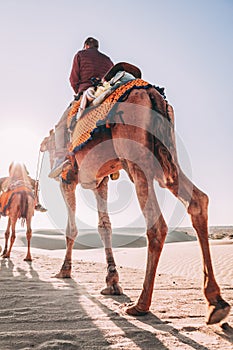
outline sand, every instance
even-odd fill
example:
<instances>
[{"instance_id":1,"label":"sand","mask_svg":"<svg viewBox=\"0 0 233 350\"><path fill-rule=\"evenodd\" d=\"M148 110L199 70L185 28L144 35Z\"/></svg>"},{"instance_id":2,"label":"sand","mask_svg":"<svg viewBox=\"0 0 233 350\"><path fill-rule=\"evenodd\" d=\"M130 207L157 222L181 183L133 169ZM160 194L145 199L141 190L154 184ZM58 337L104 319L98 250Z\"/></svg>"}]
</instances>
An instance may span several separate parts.
<instances>
[{"instance_id":1,"label":"sand","mask_svg":"<svg viewBox=\"0 0 233 350\"><path fill-rule=\"evenodd\" d=\"M143 281L146 256L145 238L141 232L132 238L132 232L126 233L124 238L117 232L114 251L124 295L111 297L107 297L100 294L101 289L105 286L105 261L103 247L89 249L90 241L85 232L75 246L74 255L72 279L59 280L53 277L60 269L64 256L62 245L65 237L61 232L34 231L32 243L33 263L23 262L26 251L24 244L24 233L20 232L10 260L1 258L0 280L1 284L0 333L0 349L42 349L46 350L93 349L179 349L224 350L233 348L233 316L232 311L223 325L206 326L205 322L206 306L201 288L202 274L200 251L197 241L181 233L172 233L165 245L158 268L151 311L147 316L137 318L126 315L122 305L136 300L140 293ZM215 273L225 299L232 304L233 294L233 261L232 246L233 240L226 237L223 239L210 241ZM93 232L89 234L94 246L98 241ZM182 241L173 243L182 237Z\"/></svg>"}]
</instances>

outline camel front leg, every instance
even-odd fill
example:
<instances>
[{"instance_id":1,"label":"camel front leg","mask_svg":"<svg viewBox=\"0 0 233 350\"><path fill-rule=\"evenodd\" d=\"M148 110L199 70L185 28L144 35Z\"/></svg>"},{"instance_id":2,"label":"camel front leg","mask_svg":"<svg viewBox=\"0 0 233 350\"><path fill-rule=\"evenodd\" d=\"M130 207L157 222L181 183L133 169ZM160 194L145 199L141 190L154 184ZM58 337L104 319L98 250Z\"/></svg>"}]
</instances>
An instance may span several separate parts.
<instances>
[{"instance_id":1,"label":"camel front leg","mask_svg":"<svg viewBox=\"0 0 233 350\"><path fill-rule=\"evenodd\" d=\"M71 278L72 262L72 254L75 238L76 240L77 234L77 230L75 218L76 204L75 191L76 187L76 183L72 183L68 185L61 182L60 186L61 190L66 206L67 206L68 218L67 226L66 231L66 253L64 261L60 271L55 277L60 278Z\"/></svg>"},{"instance_id":2,"label":"camel front leg","mask_svg":"<svg viewBox=\"0 0 233 350\"><path fill-rule=\"evenodd\" d=\"M176 186L170 185L168 188L187 206L187 210L191 217L192 224L197 233L198 238L201 248L203 260L204 284L204 294L208 302L208 307L207 324L213 324L218 323L226 317L230 310L230 305L221 297L220 290L215 278L212 264L208 236L208 198L206 194L201 191L180 171L179 178Z\"/></svg>"},{"instance_id":3,"label":"camel front leg","mask_svg":"<svg viewBox=\"0 0 233 350\"><path fill-rule=\"evenodd\" d=\"M8 221L7 228L5 232L5 244L4 249L2 255L3 258L6 258L6 256L5 256L7 252L8 248L8 242L10 233L11 221L10 217L9 216Z\"/></svg>"},{"instance_id":4,"label":"camel front leg","mask_svg":"<svg viewBox=\"0 0 233 350\"><path fill-rule=\"evenodd\" d=\"M94 191L97 202L98 215L99 219L98 230L104 245L106 257L107 267L107 272L106 281L107 287L102 290L100 294L109 295L120 295L124 293L119 283L119 276L117 271L112 249L112 230L107 208L107 203L108 181L109 181L108 177L105 177L99 186Z\"/></svg>"},{"instance_id":5,"label":"camel front leg","mask_svg":"<svg viewBox=\"0 0 233 350\"><path fill-rule=\"evenodd\" d=\"M135 165L130 164L129 169L130 175L134 182L139 203L145 219L147 228L148 250L146 271L142 291L137 302L133 305L127 307L126 312L131 315L141 316L146 314L149 310L151 303L154 286L155 275L159 260L165 240L167 233L167 226L160 210L154 190L153 183L153 176L146 178L145 174Z\"/></svg>"}]
</instances>

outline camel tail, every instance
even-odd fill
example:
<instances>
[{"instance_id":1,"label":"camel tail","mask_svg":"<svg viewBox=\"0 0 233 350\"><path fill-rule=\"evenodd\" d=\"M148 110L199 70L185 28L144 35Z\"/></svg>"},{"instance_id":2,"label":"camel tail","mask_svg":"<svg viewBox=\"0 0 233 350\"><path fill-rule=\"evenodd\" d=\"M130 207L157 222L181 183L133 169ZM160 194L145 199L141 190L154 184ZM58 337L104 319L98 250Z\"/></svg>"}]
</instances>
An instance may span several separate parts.
<instances>
[{"instance_id":1,"label":"camel tail","mask_svg":"<svg viewBox=\"0 0 233 350\"><path fill-rule=\"evenodd\" d=\"M19 218L22 218L21 222L21 226L23 227L25 223L28 213L29 204L28 201L28 196L26 192L24 191L23 190L20 194L20 199L19 214Z\"/></svg>"}]
</instances>

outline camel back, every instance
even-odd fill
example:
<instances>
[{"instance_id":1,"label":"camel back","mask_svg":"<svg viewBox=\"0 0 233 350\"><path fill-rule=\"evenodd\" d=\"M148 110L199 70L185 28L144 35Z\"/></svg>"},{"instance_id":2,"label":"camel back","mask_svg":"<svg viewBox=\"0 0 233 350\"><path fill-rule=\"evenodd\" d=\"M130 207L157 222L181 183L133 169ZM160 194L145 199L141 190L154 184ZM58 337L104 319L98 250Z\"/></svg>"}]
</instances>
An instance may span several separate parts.
<instances>
[{"instance_id":1,"label":"camel back","mask_svg":"<svg viewBox=\"0 0 233 350\"><path fill-rule=\"evenodd\" d=\"M3 192L0 197L0 214L4 216L8 216L10 212L11 208L13 210L18 210L18 218L23 218L24 220L27 216L29 202L28 204L28 197L30 197L34 200L34 196L31 190L26 187L27 186L23 186L17 188L13 190L10 190L6 192ZM18 196L20 199L19 201L18 199L16 204L16 199Z\"/></svg>"}]
</instances>

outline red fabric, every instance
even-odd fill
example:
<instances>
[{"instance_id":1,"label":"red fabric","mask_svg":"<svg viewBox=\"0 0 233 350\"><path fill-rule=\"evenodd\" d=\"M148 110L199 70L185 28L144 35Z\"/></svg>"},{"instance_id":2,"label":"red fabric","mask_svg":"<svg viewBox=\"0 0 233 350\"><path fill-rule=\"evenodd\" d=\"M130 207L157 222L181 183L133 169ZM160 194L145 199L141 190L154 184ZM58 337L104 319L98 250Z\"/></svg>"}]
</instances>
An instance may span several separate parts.
<instances>
[{"instance_id":1,"label":"red fabric","mask_svg":"<svg viewBox=\"0 0 233 350\"><path fill-rule=\"evenodd\" d=\"M32 191L28 187L24 186L19 186L21 187L18 187L13 190L9 190L5 192L3 192L0 196L0 214L4 215L4 216L8 215L8 210L7 212L8 207L13 195L16 193L19 193L23 191L28 193L28 194L33 196Z\"/></svg>"},{"instance_id":2,"label":"red fabric","mask_svg":"<svg viewBox=\"0 0 233 350\"><path fill-rule=\"evenodd\" d=\"M113 65L113 63L110 58L103 53L99 52L97 48L89 48L84 50L79 51L74 57L73 64L70 76L70 83L76 94L77 93L84 91L92 85L90 78L94 77L102 79L107 72Z\"/></svg>"}]
</instances>

